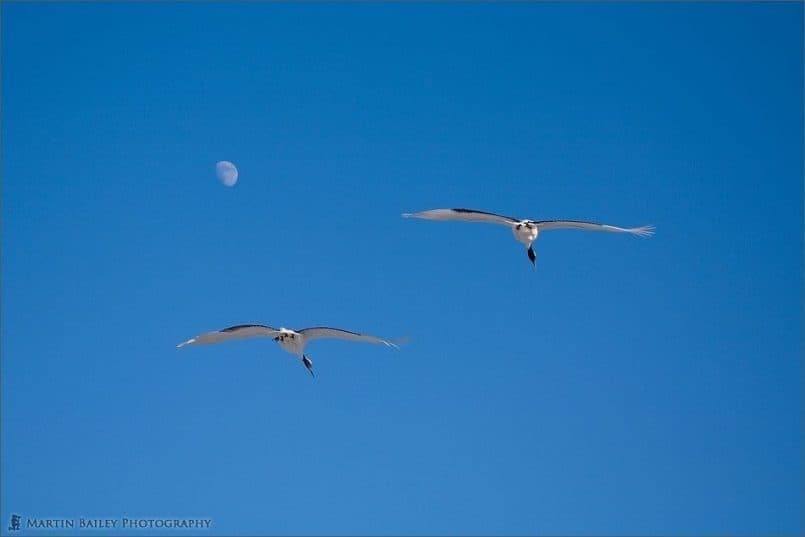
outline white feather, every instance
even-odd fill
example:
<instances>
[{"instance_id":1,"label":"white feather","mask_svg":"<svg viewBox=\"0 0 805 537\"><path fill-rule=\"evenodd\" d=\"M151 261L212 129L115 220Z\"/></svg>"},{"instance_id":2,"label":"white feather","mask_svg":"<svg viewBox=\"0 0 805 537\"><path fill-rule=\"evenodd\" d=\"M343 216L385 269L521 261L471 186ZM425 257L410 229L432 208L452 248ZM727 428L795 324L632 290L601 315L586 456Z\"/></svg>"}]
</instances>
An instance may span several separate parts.
<instances>
[{"instance_id":1,"label":"white feather","mask_svg":"<svg viewBox=\"0 0 805 537\"><path fill-rule=\"evenodd\" d=\"M308 341L324 338L335 338L354 341L358 341L382 344L398 349L398 345L390 341L379 338L373 336L360 334L339 329L324 327L314 327L299 330L299 333Z\"/></svg>"},{"instance_id":2,"label":"white feather","mask_svg":"<svg viewBox=\"0 0 805 537\"><path fill-rule=\"evenodd\" d=\"M414 213L403 213L402 217L411 218L417 218L430 220L480 222L497 224L511 226L519 223L518 219L485 212L465 209L436 209Z\"/></svg>"},{"instance_id":3,"label":"white feather","mask_svg":"<svg viewBox=\"0 0 805 537\"><path fill-rule=\"evenodd\" d=\"M228 328L218 331L213 331L202 334L177 345L177 349L187 345L212 344L233 340L250 338L255 337L276 337L281 332L268 326L256 325L243 325Z\"/></svg>"},{"instance_id":4,"label":"white feather","mask_svg":"<svg viewBox=\"0 0 805 537\"><path fill-rule=\"evenodd\" d=\"M597 231L628 233L640 236L647 237L653 235L655 227L650 225L633 228L623 228L609 225L590 222L563 220L556 220L554 221L539 221L535 222L540 230L553 229L577 229Z\"/></svg>"}]
</instances>

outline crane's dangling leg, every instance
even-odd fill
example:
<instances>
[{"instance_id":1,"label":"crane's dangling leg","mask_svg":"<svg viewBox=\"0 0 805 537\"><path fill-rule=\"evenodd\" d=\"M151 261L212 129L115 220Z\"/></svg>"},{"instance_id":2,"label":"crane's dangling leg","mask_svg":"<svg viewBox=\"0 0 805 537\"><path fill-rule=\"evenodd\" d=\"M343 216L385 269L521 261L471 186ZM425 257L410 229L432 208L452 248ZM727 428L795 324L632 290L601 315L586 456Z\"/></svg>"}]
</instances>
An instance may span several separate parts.
<instances>
[{"instance_id":1,"label":"crane's dangling leg","mask_svg":"<svg viewBox=\"0 0 805 537\"><path fill-rule=\"evenodd\" d=\"M536 256L531 245L529 245L527 252L529 258L532 264L532 265L536 266L535 261Z\"/></svg>"},{"instance_id":2,"label":"crane's dangling leg","mask_svg":"<svg viewBox=\"0 0 805 537\"><path fill-rule=\"evenodd\" d=\"M304 355L303 354L302 359L303 363L312 376L315 377L315 375L312 368L312 361Z\"/></svg>"}]
</instances>

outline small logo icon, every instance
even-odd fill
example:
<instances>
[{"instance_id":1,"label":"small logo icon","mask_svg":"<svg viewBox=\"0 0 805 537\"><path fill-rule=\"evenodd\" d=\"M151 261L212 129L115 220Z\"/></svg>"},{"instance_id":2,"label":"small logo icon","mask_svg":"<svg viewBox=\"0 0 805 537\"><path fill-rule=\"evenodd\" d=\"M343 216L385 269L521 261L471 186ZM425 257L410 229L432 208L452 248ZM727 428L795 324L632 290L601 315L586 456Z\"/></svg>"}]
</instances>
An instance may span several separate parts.
<instances>
[{"instance_id":1,"label":"small logo icon","mask_svg":"<svg viewBox=\"0 0 805 537\"><path fill-rule=\"evenodd\" d=\"M17 514L12 514L11 517L10 522L9 531L19 531L20 529L20 524L21 516Z\"/></svg>"}]
</instances>

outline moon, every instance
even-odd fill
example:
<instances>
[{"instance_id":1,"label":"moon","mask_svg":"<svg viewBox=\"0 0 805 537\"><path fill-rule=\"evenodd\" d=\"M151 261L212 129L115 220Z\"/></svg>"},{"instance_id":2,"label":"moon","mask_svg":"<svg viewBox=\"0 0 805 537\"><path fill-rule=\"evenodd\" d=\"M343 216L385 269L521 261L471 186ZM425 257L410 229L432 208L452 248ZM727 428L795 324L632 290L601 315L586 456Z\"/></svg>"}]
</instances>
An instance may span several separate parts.
<instances>
[{"instance_id":1,"label":"moon","mask_svg":"<svg viewBox=\"0 0 805 537\"><path fill-rule=\"evenodd\" d=\"M226 161L220 161L216 163L216 174L219 181L227 187L233 187L236 183L238 179L238 171L236 167L232 162Z\"/></svg>"}]
</instances>

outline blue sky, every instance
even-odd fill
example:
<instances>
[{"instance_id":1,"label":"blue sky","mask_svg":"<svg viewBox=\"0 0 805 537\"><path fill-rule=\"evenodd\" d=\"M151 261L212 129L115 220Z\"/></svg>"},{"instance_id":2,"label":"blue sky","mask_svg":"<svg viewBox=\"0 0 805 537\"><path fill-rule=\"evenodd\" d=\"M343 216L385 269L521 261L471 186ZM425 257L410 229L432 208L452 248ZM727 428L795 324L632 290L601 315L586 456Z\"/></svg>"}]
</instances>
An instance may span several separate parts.
<instances>
[{"instance_id":1,"label":"blue sky","mask_svg":"<svg viewBox=\"0 0 805 537\"><path fill-rule=\"evenodd\" d=\"M11 512L28 517L205 517L214 519L211 534L802 534L803 493L803 205L802 4L760 3L485 4L67 3L2 3L2 474L0 528L5 533ZM175 344L204 331L251 321L294 328L327 324L386 337L411 336L401 350L336 341L317 341L308 347L318 378L270 341L251 341L177 350ZM399 213L442 207L468 207L534 219L588 219L621 226L657 225L653 239L570 231L547 232L536 241L537 270L507 230L497 226L405 220ZM240 181L229 190L214 179L219 159L238 164Z\"/></svg>"}]
</instances>

